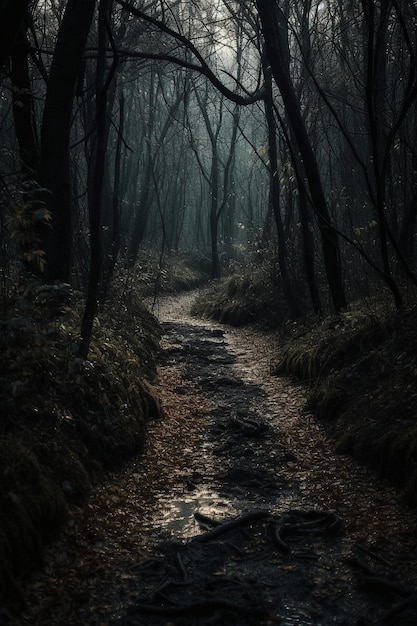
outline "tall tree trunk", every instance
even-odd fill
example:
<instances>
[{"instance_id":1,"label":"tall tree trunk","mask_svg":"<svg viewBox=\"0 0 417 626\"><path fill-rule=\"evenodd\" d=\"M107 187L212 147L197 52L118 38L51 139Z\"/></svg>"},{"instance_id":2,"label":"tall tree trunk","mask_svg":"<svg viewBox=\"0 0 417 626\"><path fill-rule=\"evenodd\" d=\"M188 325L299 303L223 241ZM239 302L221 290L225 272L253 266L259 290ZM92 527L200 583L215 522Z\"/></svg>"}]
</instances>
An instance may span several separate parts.
<instances>
[{"instance_id":1,"label":"tall tree trunk","mask_svg":"<svg viewBox=\"0 0 417 626\"><path fill-rule=\"evenodd\" d=\"M297 142L299 151L304 164L306 175L312 200L317 217L320 231L325 269L330 293L335 311L339 312L347 306L342 278L341 263L337 234L332 224L315 156L300 109L300 104L297 98L291 78L284 59L288 52L287 22L277 6L274 0L256 0L264 37L266 52L271 68L273 76L281 94L287 115Z\"/></svg>"},{"instance_id":2,"label":"tall tree trunk","mask_svg":"<svg viewBox=\"0 0 417 626\"><path fill-rule=\"evenodd\" d=\"M317 284L315 268L315 260L314 239L310 221L311 219L311 210L309 210L307 194L297 165L295 169L298 183L298 192L299 210L303 239L303 252L306 275L313 309L316 315L323 315L323 308L321 302L319 290Z\"/></svg>"},{"instance_id":3,"label":"tall tree trunk","mask_svg":"<svg viewBox=\"0 0 417 626\"><path fill-rule=\"evenodd\" d=\"M386 125L386 105L385 101L386 79L386 42L389 16L392 8L392 0L382 0L378 11L374 0L362 0L367 28L367 39L365 43L366 78L366 100L370 133L373 169L375 184L375 200L379 231L379 243L384 279L391 291L397 308L401 307L403 303L401 294L392 273L390 264L388 244L388 227L386 215L386 183L388 163L385 129Z\"/></svg>"},{"instance_id":4,"label":"tall tree trunk","mask_svg":"<svg viewBox=\"0 0 417 626\"><path fill-rule=\"evenodd\" d=\"M220 203L220 172L221 162L219 152L219 138L222 128L224 102L220 100L220 113L216 128L214 128L207 112L207 98L204 102L199 95L198 91L194 90L200 110L204 120L211 147L211 162L210 173L208 176L205 172L199 155L197 149L193 147L203 175L209 185L210 193L209 225L211 250L211 276L214 280L220 278L221 272L218 245L219 223L220 218L227 204L227 197L230 184L230 173L234 159L236 141L239 124L239 115L237 107L233 114L232 132L230 142L226 163L223 170L223 181L222 200Z\"/></svg>"},{"instance_id":5,"label":"tall tree trunk","mask_svg":"<svg viewBox=\"0 0 417 626\"><path fill-rule=\"evenodd\" d=\"M415 240L417 221L417 177L413 174L410 183L410 191L409 200L404 210L404 215L400 226L399 243L401 251L409 265L412 266L415 249ZM417 148L413 150L410 158L411 172L417 172ZM414 136L417 140L417 109L414 116L415 130ZM417 141L413 144L416 145Z\"/></svg>"},{"instance_id":6,"label":"tall tree trunk","mask_svg":"<svg viewBox=\"0 0 417 626\"><path fill-rule=\"evenodd\" d=\"M10 57L10 76L12 84L12 94L13 114L16 137L18 143L21 169L22 194L25 217L30 223L30 232L26 232L20 243L22 261L27 277L41 278L42 274L44 258L41 256L43 252L43 231L46 222L35 217L42 205L42 199L39 193L39 154L34 125L34 111L28 63L28 46L25 29L22 25L14 41Z\"/></svg>"},{"instance_id":7,"label":"tall tree trunk","mask_svg":"<svg viewBox=\"0 0 417 626\"><path fill-rule=\"evenodd\" d=\"M90 271L86 302L81 329L81 339L79 353L82 358L87 358L92 332L94 318L97 311L99 282L101 274L102 266L101 225L104 174L108 133L107 132L107 97L108 89L114 76L117 61L115 60L106 80L105 81L106 59L107 31L111 10L112 0L100 0L98 23L98 50L96 76L96 153L92 197L90 212Z\"/></svg>"},{"instance_id":8,"label":"tall tree trunk","mask_svg":"<svg viewBox=\"0 0 417 626\"><path fill-rule=\"evenodd\" d=\"M137 260L141 243L145 234L148 220L148 218L153 192L152 188L153 184L152 174L153 168L153 162L152 155L149 154L147 163L141 178L141 191L138 199L135 198L136 210L133 223L133 228L131 233L127 251L127 262L129 268L133 268Z\"/></svg>"},{"instance_id":9,"label":"tall tree trunk","mask_svg":"<svg viewBox=\"0 0 417 626\"><path fill-rule=\"evenodd\" d=\"M27 12L29 0L0 0L0 71L10 54L16 38L22 26L24 18Z\"/></svg>"},{"instance_id":10,"label":"tall tree trunk","mask_svg":"<svg viewBox=\"0 0 417 626\"><path fill-rule=\"evenodd\" d=\"M153 177L159 156L159 152L164 143L167 134L175 118L176 113L183 100L183 93L179 92L169 110L168 115L155 143L154 153L151 152L152 132L156 124L156 109L152 108L150 112L150 116L146 131L147 133L147 142L148 150L146 167L141 186L142 190L138 204L133 227L133 232L130 239L128 247L128 267L134 267L139 252L139 248L146 231L148 220L151 201L154 194L153 187Z\"/></svg>"},{"instance_id":11,"label":"tall tree trunk","mask_svg":"<svg viewBox=\"0 0 417 626\"><path fill-rule=\"evenodd\" d=\"M102 283L100 293L100 301L102 304L105 300L118 257L120 248L120 201L122 158L122 142L124 131L124 121L125 117L124 96L121 92L119 99L119 123L114 168L115 168L113 193L112 220L112 239L110 251L105 257Z\"/></svg>"},{"instance_id":12,"label":"tall tree trunk","mask_svg":"<svg viewBox=\"0 0 417 626\"><path fill-rule=\"evenodd\" d=\"M284 292L290 310L290 314L294 320L300 315L300 308L292 288L288 270L287 259L287 250L281 213L280 202L280 185L278 171L278 161L276 137L277 130L273 107L272 80L271 70L264 55L263 56L263 73L265 80L266 96L264 101L265 105L265 113L268 130L268 145L270 188L270 193L269 195L278 235L278 260Z\"/></svg>"},{"instance_id":13,"label":"tall tree trunk","mask_svg":"<svg viewBox=\"0 0 417 626\"><path fill-rule=\"evenodd\" d=\"M41 154L40 177L42 186L48 190L45 200L52 217L52 228L48 228L45 233L46 265L44 278L48 282L60 281L69 282L72 245L70 154L70 135L73 99L80 67L95 8L95 0L68 0L58 35L50 72L43 116L41 138Z\"/></svg>"},{"instance_id":14,"label":"tall tree trunk","mask_svg":"<svg viewBox=\"0 0 417 626\"><path fill-rule=\"evenodd\" d=\"M28 63L28 44L24 28L21 27L16 37L11 53L11 73L13 108L13 112L16 135L19 147L22 175L24 180L33 180L38 181L39 173L39 152L35 133L33 100L30 81Z\"/></svg>"},{"instance_id":15,"label":"tall tree trunk","mask_svg":"<svg viewBox=\"0 0 417 626\"><path fill-rule=\"evenodd\" d=\"M216 137L215 145L212 145L212 158L210 176L211 199L210 208L210 217L209 221L210 225L211 247L211 260L212 264L211 269L211 278L216 279L220 279L220 264L218 248L218 227L219 223L218 216L219 194L219 160L217 146L217 135Z\"/></svg>"}]
</instances>

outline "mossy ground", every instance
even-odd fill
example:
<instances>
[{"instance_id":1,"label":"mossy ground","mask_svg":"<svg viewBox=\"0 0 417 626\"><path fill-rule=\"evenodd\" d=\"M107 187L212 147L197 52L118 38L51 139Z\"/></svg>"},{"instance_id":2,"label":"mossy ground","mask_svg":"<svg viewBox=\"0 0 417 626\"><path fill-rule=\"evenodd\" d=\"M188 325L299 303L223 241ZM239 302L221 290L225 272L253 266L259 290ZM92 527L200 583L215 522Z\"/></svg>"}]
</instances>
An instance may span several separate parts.
<instances>
[{"instance_id":1,"label":"mossy ground","mask_svg":"<svg viewBox=\"0 0 417 626\"><path fill-rule=\"evenodd\" d=\"M82 312L82 297L74 292L70 297L67 285L49 286L33 283L18 287L18 273L0 298L0 346L2 353L0 374L0 592L14 601L19 601L18 581L24 571L41 563L43 547L58 531L66 516L69 503L82 503L93 485L101 479L106 469L115 469L140 452L145 442L148 420L161 416L161 408L152 384L156 371L156 360L162 328L142 302L160 291L168 292L195 287L208 278L205 259L174 254L161 266L153 254L143 252L143 258L134 270L116 269L106 303L102 306L96 319L88 359L83 361L77 355L79 329Z\"/></svg>"}]
</instances>

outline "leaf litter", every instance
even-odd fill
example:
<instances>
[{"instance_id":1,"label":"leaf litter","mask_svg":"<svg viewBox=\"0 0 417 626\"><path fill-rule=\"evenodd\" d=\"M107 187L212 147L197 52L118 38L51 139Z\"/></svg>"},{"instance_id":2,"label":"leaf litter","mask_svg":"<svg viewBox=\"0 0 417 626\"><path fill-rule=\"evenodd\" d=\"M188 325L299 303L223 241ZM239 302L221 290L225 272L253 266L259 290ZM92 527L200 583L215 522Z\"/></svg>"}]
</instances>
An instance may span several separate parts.
<instances>
[{"instance_id":1,"label":"leaf litter","mask_svg":"<svg viewBox=\"0 0 417 626\"><path fill-rule=\"evenodd\" d=\"M316 421L303 411L305 396L302 387L270 375L270 365L278 351L274 335L245 329L236 330L189 317L191 294L162 301L158 314L166 329L158 374L158 388L166 415L150 427L145 453L121 472L108 474L83 507L73 506L70 517L59 539L47 548L43 569L33 572L25 586L26 608L18 618L9 617L8 624L59 625L92 624L191 625L300 624L416 624L417 572L416 521L412 511L403 504L401 497L388 485L346 456L334 455L331 442Z\"/></svg>"}]
</instances>

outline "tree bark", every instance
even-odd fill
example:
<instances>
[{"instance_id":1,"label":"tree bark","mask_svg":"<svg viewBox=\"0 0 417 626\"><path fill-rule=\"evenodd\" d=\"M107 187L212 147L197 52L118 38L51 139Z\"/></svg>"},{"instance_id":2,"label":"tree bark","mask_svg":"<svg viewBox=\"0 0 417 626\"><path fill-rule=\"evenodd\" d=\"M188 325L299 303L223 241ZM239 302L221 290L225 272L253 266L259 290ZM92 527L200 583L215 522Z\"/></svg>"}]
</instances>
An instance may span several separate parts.
<instances>
[{"instance_id":1,"label":"tree bark","mask_svg":"<svg viewBox=\"0 0 417 626\"><path fill-rule=\"evenodd\" d=\"M211 278L215 279L219 279L221 273L218 246L218 227L219 223L218 216L219 192L219 161L217 145L217 132L215 144L212 144L212 154L210 176L211 199L210 210L210 218L211 256L212 267L211 268Z\"/></svg>"},{"instance_id":2,"label":"tree bark","mask_svg":"<svg viewBox=\"0 0 417 626\"><path fill-rule=\"evenodd\" d=\"M21 27L29 5L29 0L0 0L0 70L1 70L10 54L16 38Z\"/></svg>"},{"instance_id":3,"label":"tree bark","mask_svg":"<svg viewBox=\"0 0 417 626\"><path fill-rule=\"evenodd\" d=\"M292 288L288 270L286 245L280 205L280 185L278 173L278 161L276 137L276 124L273 107L272 80L271 69L263 54L263 70L265 81L266 91L265 102L265 113L268 130L268 144L270 187L270 200L277 230L278 238L278 260L284 292L290 312L291 318L296 319L300 316L300 307Z\"/></svg>"},{"instance_id":4,"label":"tree bark","mask_svg":"<svg viewBox=\"0 0 417 626\"><path fill-rule=\"evenodd\" d=\"M107 34L107 25L109 21L112 0L100 0L98 24L98 47L96 79L96 153L93 182L92 198L90 209L90 269L86 303L81 328L81 340L79 353L82 358L86 358L88 353L91 339L94 319L97 312L99 284L102 267L101 225L103 190L103 183L105 168L108 133L107 132L107 93L114 75L116 64L114 63L106 80L105 78Z\"/></svg>"},{"instance_id":5,"label":"tree bark","mask_svg":"<svg viewBox=\"0 0 417 626\"><path fill-rule=\"evenodd\" d=\"M402 308L403 300L399 289L391 270L388 245L388 227L386 215L386 183L389 151L385 132L386 122L386 105L385 101L386 81L386 66L387 60L386 39L388 35L388 22L392 4L390 0L384 0L381 4L379 11L372 0L362 0L367 28L367 38L365 44L366 78L366 101L368 116L372 154L372 161L375 184L375 201L379 230L379 243L384 279L391 291L397 308Z\"/></svg>"},{"instance_id":6,"label":"tree bark","mask_svg":"<svg viewBox=\"0 0 417 626\"><path fill-rule=\"evenodd\" d=\"M80 67L95 8L95 0L68 0L58 35L50 72L43 116L41 138L41 159L40 174L41 184L49 191L44 198L52 216L52 228L48 228L45 233L46 265L44 279L48 282L60 281L69 283L72 245L70 154L70 135L73 99Z\"/></svg>"},{"instance_id":7,"label":"tree bark","mask_svg":"<svg viewBox=\"0 0 417 626\"><path fill-rule=\"evenodd\" d=\"M315 268L315 258L314 239L310 221L312 217L311 210L309 210L307 194L298 168L298 163L295 166L296 177L298 182L299 202L299 211L303 237L303 253L308 286L313 307L315 314L321 316L323 313L323 308L321 302L319 290L317 284Z\"/></svg>"},{"instance_id":8,"label":"tree bark","mask_svg":"<svg viewBox=\"0 0 417 626\"><path fill-rule=\"evenodd\" d=\"M120 197L121 185L122 163L122 140L124 132L125 109L124 102L124 96L121 92L119 99L119 123L114 168L115 168L114 181L112 211L112 239L109 252L105 256L102 283L100 289L100 303L104 303L106 298L110 283L119 254L120 246Z\"/></svg>"},{"instance_id":9,"label":"tree bark","mask_svg":"<svg viewBox=\"0 0 417 626\"><path fill-rule=\"evenodd\" d=\"M35 132L33 102L28 64L28 44L23 26L21 27L15 39L11 54L11 70L13 113L16 136L18 142L22 172L22 176L24 180L33 180L38 181L39 173L39 151Z\"/></svg>"}]
</instances>

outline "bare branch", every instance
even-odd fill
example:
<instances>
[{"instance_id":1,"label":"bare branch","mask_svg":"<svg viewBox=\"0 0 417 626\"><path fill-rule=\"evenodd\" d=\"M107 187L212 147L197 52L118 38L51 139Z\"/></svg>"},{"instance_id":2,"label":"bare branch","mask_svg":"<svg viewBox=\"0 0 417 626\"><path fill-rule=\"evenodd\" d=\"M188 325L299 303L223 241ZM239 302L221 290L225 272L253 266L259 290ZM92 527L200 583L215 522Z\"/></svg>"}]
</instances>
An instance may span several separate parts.
<instances>
[{"instance_id":1,"label":"bare branch","mask_svg":"<svg viewBox=\"0 0 417 626\"><path fill-rule=\"evenodd\" d=\"M259 90L250 95L235 77L234 80L241 89L246 92L246 96L241 95L229 89L216 75L208 65L200 52L188 38L167 26L164 22L148 15L142 11L132 6L123 0L116 0L116 2L132 15L149 23L176 40L181 43L184 48L190 51L199 63L193 63L169 54L160 53L136 52L131 52L119 50L120 54L126 57L130 57L145 58L166 61L197 72L205 76L225 97L239 105L249 105L263 99L264 95L264 89Z\"/></svg>"}]
</instances>

